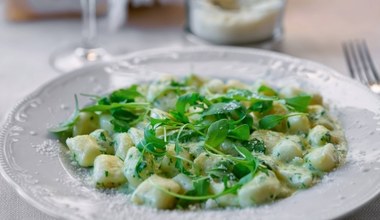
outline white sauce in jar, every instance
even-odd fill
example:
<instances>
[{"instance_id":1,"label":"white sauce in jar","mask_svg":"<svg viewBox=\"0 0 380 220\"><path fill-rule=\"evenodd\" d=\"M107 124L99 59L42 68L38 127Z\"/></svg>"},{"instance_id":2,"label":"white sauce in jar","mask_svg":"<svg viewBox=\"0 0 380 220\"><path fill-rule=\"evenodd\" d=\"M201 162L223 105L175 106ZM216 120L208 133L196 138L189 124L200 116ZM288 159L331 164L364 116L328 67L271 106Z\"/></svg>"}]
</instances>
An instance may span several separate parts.
<instances>
[{"instance_id":1,"label":"white sauce in jar","mask_svg":"<svg viewBox=\"0 0 380 220\"><path fill-rule=\"evenodd\" d=\"M188 2L189 6L189 26L192 33L204 39L215 43L226 44L239 44L255 42L268 39L272 37L281 18L285 2L284 0L191 0Z\"/></svg>"}]
</instances>

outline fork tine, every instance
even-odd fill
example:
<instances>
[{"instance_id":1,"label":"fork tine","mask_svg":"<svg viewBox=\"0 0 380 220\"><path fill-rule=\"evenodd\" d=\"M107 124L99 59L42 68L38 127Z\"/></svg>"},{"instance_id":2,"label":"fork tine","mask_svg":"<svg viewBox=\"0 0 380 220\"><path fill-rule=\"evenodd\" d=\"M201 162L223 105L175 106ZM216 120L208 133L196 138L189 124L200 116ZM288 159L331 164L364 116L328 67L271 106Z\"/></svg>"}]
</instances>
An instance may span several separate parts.
<instances>
[{"instance_id":1,"label":"fork tine","mask_svg":"<svg viewBox=\"0 0 380 220\"><path fill-rule=\"evenodd\" d=\"M365 57L364 47L365 41L363 40L357 40L353 42L354 46L355 47L356 47L357 54L359 59L359 63L361 64L363 79L364 77L366 78L365 83L369 85L372 81L373 83L373 75L371 72L370 65L368 64L368 60L366 56Z\"/></svg>"},{"instance_id":2,"label":"fork tine","mask_svg":"<svg viewBox=\"0 0 380 220\"><path fill-rule=\"evenodd\" d=\"M363 54L368 62L370 68L373 74L372 75L373 78L376 83L380 83L380 77L378 72L374 64L372 59L366 42L363 39L362 44L362 49L364 54Z\"/></svg>"},{"instance_id":3,"label":"fork tine","mask_svg":"<svg viewBox=\"0 0 380 220\"><path fill-rule=\"evenodd\" d=\"M351 65L353 78L360 80L362 83L367 84L367 82L368 82L366 77L364 73L363 75L363 70L361 62L359 60L359 53L355 45L354 41L348 41L346 45L347 45L347 55L350 59L349 58Z\"/></svg>"},{"instance_id":4,"label":"fork tine","mask_svg":"<svg viewBox=\"0 0 380 220\"><path fill-rule=\"evenodd\" d=\"M358 78L355 75L352 63L353 62L351 57L350 54L348 46L346 42L344 42L342 46L343 46L343 50L346 62L349 69L350 75L353 78Z\"/></svg>"}]
</instances>

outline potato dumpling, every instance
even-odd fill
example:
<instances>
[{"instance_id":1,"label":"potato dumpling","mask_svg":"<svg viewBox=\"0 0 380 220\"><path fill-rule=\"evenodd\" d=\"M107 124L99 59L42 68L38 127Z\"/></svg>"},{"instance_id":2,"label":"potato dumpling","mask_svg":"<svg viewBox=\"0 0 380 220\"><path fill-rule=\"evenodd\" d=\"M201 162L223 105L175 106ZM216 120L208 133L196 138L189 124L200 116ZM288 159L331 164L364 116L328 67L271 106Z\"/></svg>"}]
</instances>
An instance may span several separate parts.
<instances>
[{"instance_id":1,"label":"potato dumpling","mask_svg":"<svg viewBox=\"0 0 380 220\"><path fill-rule=\"evenodd\" d=\"M312 93L312 98L310 102L310 105L322 105L323 103L323 97L318 93L314 93L313 95Z\"/></svg>"},{"instance_id":2,"label":"potato dumpling","mask_svg":"<svg viewBox=\"0 0 380 220\"><path fill-rule=\"evenodd\" d=\"M145 154L147 155L142 155L136 147L131 147L128 151L128 152L124 161L124 174L128 181L130 186L134 188L135 188L142 182L152 174L154 170L153 166L152 161L151 155Z\"/></svg>"},{"instance_id":3,"label":"potato dumpling","mask_svg":"<svg viewBox=\"0 0 380 220\"><path fill-rule=\"evenodd\" d=\"M188 117L190 122L193 123L202 119L201 114L203 111L203 109L199 107L198 107L193 106L189 107L188 111L190 115Z\"/></svg>"},{"instance_id":4,"label":"potato dumpling","mask_svg":"<svg viewBox=\"0 0 380 220\"><path fill-rule=\"evenodd\" d=\"M162 110L167 111L171 111L169 110L175 108L176 103L178 98L177 94L176 94L172 92L170 93L164 95L166 96L160 96L155 99L154 104L153 106Z\"/></svg>"},{"instance_id":5,"label":"potato dumpling","mask_svg":"<svg viewBox=\"0 0 380 220\"><path fill-rule=\"evenodd\" d=\"M193 190L194 188L192 180L190 177L182 173L180 173L171 179L175 180L174 181L178 183L181 187L181 193L184 193Z\"/></svg>"},{"instance_id":6,"label":"potato dumpling","mask_svg":"<svg viewBox=\"0 0 380 220\"><path fill-rule=\"evenodd\" d=\"M244 83L238 80L231 79L229 80L228 80L225 87L227 88L225 89L248 89L249 87Z\"/></svg>"},{"instance_id":7,"label":"potato dumpling","mask_svg":"<svg viewBox=\"0 0 380 220\"><path fill-rule=\"evenodd\" d=\"M319 105L310 105L308 108L309 118L312 127L317 125L321 125L327 128L327 129L334 130L335 127L334 122L328 115L326 110L323 106Z\"/></svg>"},{"instance_id":8,"label":"potato dumpling","mask_svg":"<svg viewBox=\"0 0 380 220\"><path fill-rule=\"evenodd\" d=\"M170 114L160 109L156 108L152 108L150 111L150 117L156 119L161 119L170 118L171 116Z\"/></svg>"},{"instance_id":9,"label":"potato dumpling","mask_svg":"<svg viewBox=\"0 0 380 220\"><path fill-rule=\"evenodd\" d=\"M305 134L309 132L310 126L309 120L307 116L303 115L297 115L295 116L289 117L287 120L288 132L292 134Z\"/></svg>"},{"instance_id":10,"label":"potato dumpling","mask_svg":"<svg viewBox=\"0 0 380 220\"><path fill-rule=\"evenodd\" d=\"M163 95L163 93L167 90L168 84L169 83L166 83L157 81L152 83L151 83L148 88L146 97L148 102L154 102L157 97Z\"/></svg>"},{"instance_id":11,"label":"potato dumpling","mask_svg":"<svg viewBox=\"0 0 380 220\"><path fill-rule=\"evenodd\" d=\"M189 153L193 156L196 157L200 155L204 150L203 145L204 147L204 141L199 141L201 142L190 142L183 144L184 148L188 149Z\"/></svg>"},{"instance_id":12,"label":"potato dumpling","mask_svg":"<svg viewBox=\"0 0 380 220\"><path fill-rule=\"evenodd\" d=\"M114 130L114 124L113 126L112 121L113 117L109 114L101 114L99 117L99 124L100 128L105 130L111 135L113 134Z\"/></svg>"},{"instance_id":13,"label":"potato dumpling","mask_svg":"<svg viewBox=\"0 0 380 220\"><path fill-rule=\"evenodd\" d=\"M99 147L95 138L91 136L87 135L79 135L72 138L67 138L66 143L78 164L83 167L88 167L93 166L95 158L99 155L101 154L100 147Z\"/></svg>"},{"instance_id":14,"label":"potato dumpling","mask_svg":"<svg viewBox=\"0 0 380 220\"><path fill-rule=\"evenodd\" d=\"M257 130L253 132L250 137L250 140L255 139L261 140L264 142L266 149L266 153L271 153L274 146L285 136L283 133L267 130Z\"/></svg>"},{"instance_id":15,"label":"potato dumpling","mask_svg":"<svg viewBox=\"0 0 380 220\"><path fill-rule=\"evenodd\" d=\"M289 162L296 157L302 157L302 147L297 143L291 140L287 139L283 139L273 148L272 152L272 156L278 160L284 162Z\"/></svg>"},{"instance_id":16,"label":"potato dumpling","mask_svg":"<svg viewBox=\"0 0 380 220\"><path fill-rule=\"evenodd\" d=\"M213 79L209 81L204 85L204 88L208 90L209 92L214 93L223 93L225 88L224 88L225 86L223 81L219 79Z\"/></svg>"},{"instance_id":17,"label":"potato dumpling","mask_svg":"<svg viewBox=\"0 0 380 220\"><path fill-rule=\"evenodd\" d=\"M302 94L304 92L299 88L290 86L286 86L288 87L285 87L281 89L280 88L280 93L281 97L288 98L290 98L298 96Z\"/></svg>"},{"instance_id":18,"label":"potato dumpling","mask_svg":"<svg viewBox=\"0 0 380 220\"><path fill-rule=\"evenodd\" d=\"M114 136L114 144L115 156L116 156L123 160L125 159L129 149L134 146L134 144L131 137L128 133L116 133Z\"/></svg>"},{"instance_id":19,"label":"potato dumpling","mask_svg":"<svg viewBox=\"0 0 380 220\"><path fill-rule=\"evenodd\" d=\"M241 207L247 207L256 205L271 201L273 201L281 191L281 184L280 182L272 171L268 171L267 173L260 172L256 174L252 180L244 185L242 187L238 192L238 196L239 202Z\"/></svg>"},{"instance_id":20,"label":"potato dumpling","mask_svg":"<svg viewBox=\"0 0 380 220\"><path fill-rule=\"evenodd\" d=\"M102 129L98 129L90 133L90 137L91 136L95 138L97 142L101 152L105 154L114 154L113 140L112 139L107 131Z\"/></svg>"},{"instance_id":21,"label":"potato dumpling","mask_svg":"<svg viewBox=\"0 0 380 220\"><path fill-rule=\"evenodd\" d=\"M144 132L143 130L132 127L128 130L128 133L130 136L134 145L137 146L140 141L144 138Z\"/></svg>"},{"instance_id":22,"label":"potato dumpling","mask_svg":"<svg viewBox=\"0 0 380 220\"><path fill-rule=\"evenodd\" d=\"M169 144L165 147L167 152L165 156L164 155L160 163L159 168L164 174L170 177L172 177L178 174L178 170L175 166L175 165L177 161L175 149L175 145L173 144ZM190 160L190 155L185 149L181 148L181 152L178 153L178 157L179 156L185 159ZM187 169L189 169L191 165L187 162L184 160L182 160L183 166Z\"/></svg>"},{"instance_id":23,"label":"potato dumpling","mask_svg":"<svg viewBox=\"0 0 380 220\"><path fill-rule=\"evenodd\" d=\"M315 147L322 146L327 143L331 142L331 135L329 130L323 126L322 125L318 125L316 126L310 130L310 131L307 138L311 146Z\"/></svg>"},{"instance_id":24,"label":"potato dumpling","mask_svg":"<svg viewBox=\"0 0 380 220\"><path fill-rule=\"evenodd\" d=\"M158 187L164 188L164 189L174 193L179 193L181 189L180 185L171 179L164 178L154 174L139 185L132 195L132 202L139 205L146 205L154 208L163 209L171 209L175 207L176 203L176 198L173 196L165 192Z\"/></svg>"},{"instance_id":25,"label":"potato dumpling","mask_svg":"<svg viewBox=\"0 0 380 220\"><path fill-rule=\"evenodd\" d=\"M127 181L123 173L123 161L117 157L112 155L100 155L95 158L94 164L93 177L93 178L96 183L97 186L100 187L110 188L122 185L123 184Z\"/></svg>"},{"instance_id":26,"label":"potato dumpling","mask_svg":"<svg viewBox=\"0 0 380 220\"><path fill-rule=\"evenodd\" d=\"M291 165L289 166L285 166L279 167L277 173L281 176L283 180L293 187L300 189L311 187L313 184L313 176L311 172L306 168L298 166Z\"/></svg>"},{"instance_id":27,"label":"potato dumpling","mask_svg":"<svg viewBox=\"0 0 380 220\"><path fill-rule=\"evenodd\" d=\"M227 161L224 157L217 155L210 154L205 152L202 152L194 161L194 166L195 172L200 174L203 175L207 175L207 173L213 169L218 168L223 168L227 169L231 165L229 161Z\"/></svg>"},{"instance_id":28,"label":"potato dumpling","mask_svg":"<svg viewBox=\"0 0 380 220\"><path fill-rule=\"evenodd\" d=\"M99 117L97 114L89 112L80 112L76 121L73 127L73 136L88 134L95 130L99 128Z\"/></svg>"},{"instance_id":29,"label":"potato dumpling","mask_svg":"<svg viewBox=\"0 0 380 220\"><path fill-rule=\"evenodd\" d=\"M337 166L338 162L337 153L333 145L334 144L329 143L321 147L314 149L308 154L305 156L306 160L312 167L316 169L324 172L328 172L332 170Z\"/></svg>"},{"instance_id":30,"label":"potato dumpling","mask_svg":"<svg viewBox=\"0 0 380 220\"><path fill-rule=\"evenodd\" d=\"M216 203L219 207L237 207L240 205L239 202L238 196L235 194L228 194L221 196L214 199ZM222 182L217 182L211 181L210 184L210 192L213 194L218 194L223 192L225 188L224 183Z\"/></svg>"}]
</instances>

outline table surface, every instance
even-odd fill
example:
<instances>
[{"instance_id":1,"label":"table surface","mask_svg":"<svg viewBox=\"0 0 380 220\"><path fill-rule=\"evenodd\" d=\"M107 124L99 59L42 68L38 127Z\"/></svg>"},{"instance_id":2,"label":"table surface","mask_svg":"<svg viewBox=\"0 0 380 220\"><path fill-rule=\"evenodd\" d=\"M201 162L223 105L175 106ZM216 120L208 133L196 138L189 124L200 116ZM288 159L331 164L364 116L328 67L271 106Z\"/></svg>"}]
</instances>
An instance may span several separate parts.
<instances>
[{"instance_id":1,"label":"table surface","mask_svg":"<svg viewBox=\"0 0 380 220\"><path fill-rule=\"evenodd\" d=\"M352 39L366 39L376 63L380 57L380 28L377 23L380 19L380 1L368 0L321 0L317 1L309 0L288 0L285 22L285 33L281 52L302 58L313 60L334 68L343 74L348 74L341 50L341 42ZM37 21L22 23L13 23L5 21L2 10L0 14L0 91L0 123L4 118L6 114L20 99L33 91L43 84L60 75L49 66L48 60L53 50L61 46L78 41L80 37L80 23L78 19L68 19ZM182 24L164 16L162 22L156 22L152 25L143 21L136 20L115 34L102 31L101 37L110 49L128 52L155 47L178 46L185 46L189 45L184 36ZM4 179L0 177L0 219L53 219L26 203ZM380 196L345 218L349 219L376 219L380 214ZM151 13L146 11L140 11L135 14L136 17ZM145 19L154 19L159 18L153 14L152 16L145 16ZM4 2L0 0L0 10L4 8Z\"/></svg>"}]
</instances>

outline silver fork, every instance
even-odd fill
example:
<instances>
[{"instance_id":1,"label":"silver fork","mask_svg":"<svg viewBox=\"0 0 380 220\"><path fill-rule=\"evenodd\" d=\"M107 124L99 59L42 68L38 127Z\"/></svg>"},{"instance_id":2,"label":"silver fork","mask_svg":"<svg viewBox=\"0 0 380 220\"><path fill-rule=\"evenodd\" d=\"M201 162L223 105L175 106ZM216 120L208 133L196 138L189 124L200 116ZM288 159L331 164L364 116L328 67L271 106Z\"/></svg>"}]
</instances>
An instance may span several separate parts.
<instances>
[{"instance_id":1,"label":"silver fork","mask_svg":"<svg viewBox=\"0 0 380 220\"><path fill-rule=\"evenodd\" d=\"M360 80L364 84L368 86L371 90L373 92L380 95L380 77L378 71L377 71L372 59L367 45L365 40L356 40L343 43L343 50L350 74L352 78Z\"/></svg>"}]
</instances>

